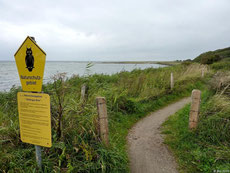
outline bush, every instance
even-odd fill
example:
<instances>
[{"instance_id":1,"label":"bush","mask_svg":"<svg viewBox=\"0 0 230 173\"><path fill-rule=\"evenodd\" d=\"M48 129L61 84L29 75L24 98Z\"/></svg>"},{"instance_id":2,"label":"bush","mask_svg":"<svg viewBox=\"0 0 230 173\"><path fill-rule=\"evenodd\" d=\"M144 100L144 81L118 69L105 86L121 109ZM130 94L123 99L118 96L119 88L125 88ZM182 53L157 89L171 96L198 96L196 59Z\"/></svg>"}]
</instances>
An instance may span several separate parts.
<instances>
[{"instance_id":1,"label":"bush","mask_svg":"<svg viewBox=\"0 0 230 173\"><path fill-rule=\"evenodd\" d=\"M215 63L211 65L211 68L217 71L217 70L221 70L225 71L230 70L230 61L226 61L228 60L224 61L222 61ZM230 60L230 58L228 59Z\"/></svg>"}]
</instances>

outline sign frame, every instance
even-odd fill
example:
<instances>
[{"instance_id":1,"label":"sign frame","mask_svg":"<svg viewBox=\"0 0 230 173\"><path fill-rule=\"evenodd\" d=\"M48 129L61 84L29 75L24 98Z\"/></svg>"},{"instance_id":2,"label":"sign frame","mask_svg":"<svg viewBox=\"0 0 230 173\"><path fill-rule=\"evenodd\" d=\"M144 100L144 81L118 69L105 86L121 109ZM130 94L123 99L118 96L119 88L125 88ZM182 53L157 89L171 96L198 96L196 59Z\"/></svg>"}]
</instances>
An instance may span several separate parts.
<instances>
[{"instance_id":1,"label":"sign frame","mask_svg":"<svg viewBox=\"0 0 230 173\"><path fill-rule=\"evenodd\" d=\"M27 36L26 38L14 55L17 67L20 80L23 91L41 92L42 90L44 71L46 59L46 54L36 43L34 39L33 41L33 37L31 37Z\"/></svg>"},{"instance_id":2,"label":"sign frame","mask_svg":"<svg viewBox=\"0 0 230 173\"><path fill-rule=\"evenodd\" d=\"M42 93L20 92L17 93L18 107L19 118L20 130L20 137L22 141L23 142L27 143L41 146L46 147L51 147L52 145L51 121L50 102L50 97L48 94Z\"/></svg>"}]
</instances>

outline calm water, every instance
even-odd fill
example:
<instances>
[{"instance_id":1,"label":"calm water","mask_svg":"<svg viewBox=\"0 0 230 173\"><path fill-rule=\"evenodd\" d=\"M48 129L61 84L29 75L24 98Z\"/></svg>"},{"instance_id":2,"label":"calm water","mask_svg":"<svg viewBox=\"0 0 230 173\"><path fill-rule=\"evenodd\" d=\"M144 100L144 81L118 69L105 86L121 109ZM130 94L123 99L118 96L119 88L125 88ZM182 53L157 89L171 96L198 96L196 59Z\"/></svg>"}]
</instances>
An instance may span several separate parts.
<instances>
[{"instance_id":1,"label":"calm water","mask_svg":"<svg viewBox=\"0 0 230 173\"><path fill-rule=\"evenodd\" d=\"M43 83L46 83L50 81L52 76L58 73L66 72L67 73L67 77L71 77L73 75L78 75L82 76L82 75L98 73L99 74L113 74L122 71L131 71L134 69L143 69L152 67L155 68L164 67L164 65L152 64L109 64L97 63L93 63L93 66L88 70L86 70L87 63L79 62L46 62ZM20 81L17 69L15 62L1 62L0 60L0 91L8 91L13 85L20 86Z\"/></svg>"}]
</instances>

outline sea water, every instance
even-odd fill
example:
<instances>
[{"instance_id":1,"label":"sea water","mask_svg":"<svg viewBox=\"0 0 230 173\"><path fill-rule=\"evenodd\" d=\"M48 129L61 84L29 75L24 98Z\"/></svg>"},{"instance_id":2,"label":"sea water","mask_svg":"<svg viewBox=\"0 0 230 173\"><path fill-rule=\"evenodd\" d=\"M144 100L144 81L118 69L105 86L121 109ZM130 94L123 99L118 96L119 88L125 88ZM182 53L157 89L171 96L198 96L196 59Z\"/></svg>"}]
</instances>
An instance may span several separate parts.
<instances>
[{"instance_id":1,"label":"sea water","mask_svg":"<svg viewBox=\"0 0 230 173\"><path fill-rule=\"evenodd\" d=\"M129 64L103 63L93 62L91 67L87 68L87 62L62 62L58 61L48 62L50 61L46 62L45 67L43 83L48 83L46 82L52 81L52 76L53 76L58 73L66 73L66 77L70 77L74 75L79 75L79 76L95 74L95 73L100 74L106 74L110 75L118 72L125 71L131 71L135 69L155 68L164 67L164 65L154 64ZM0 61L0 91L9 91L10 89L13 85L18 86L20 86L20 81L17 69L15 62L12 62Z\"/></svg>"}]
</instances>

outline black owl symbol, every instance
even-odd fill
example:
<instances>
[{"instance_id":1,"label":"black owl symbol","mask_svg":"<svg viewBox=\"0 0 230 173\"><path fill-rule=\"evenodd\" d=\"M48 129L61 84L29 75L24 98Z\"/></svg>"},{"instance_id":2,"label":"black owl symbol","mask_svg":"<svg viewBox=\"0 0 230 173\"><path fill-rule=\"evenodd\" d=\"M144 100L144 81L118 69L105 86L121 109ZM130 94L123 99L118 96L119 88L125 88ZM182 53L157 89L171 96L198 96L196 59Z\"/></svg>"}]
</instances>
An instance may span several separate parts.
<instances>
[{"instance_id":1,"label":"black owl symbol","mask_svg":"<svg viewBox=\"0 0 230 173\"><path fill-rule=\"evenodd\" d=\"M26 69L27 68L29 72L33 72L32 71L34 67L34 58L32 54L32 49L31 48L27 48L26 53L25 61L26 65Z\"/></svg>"}]
</instances>

